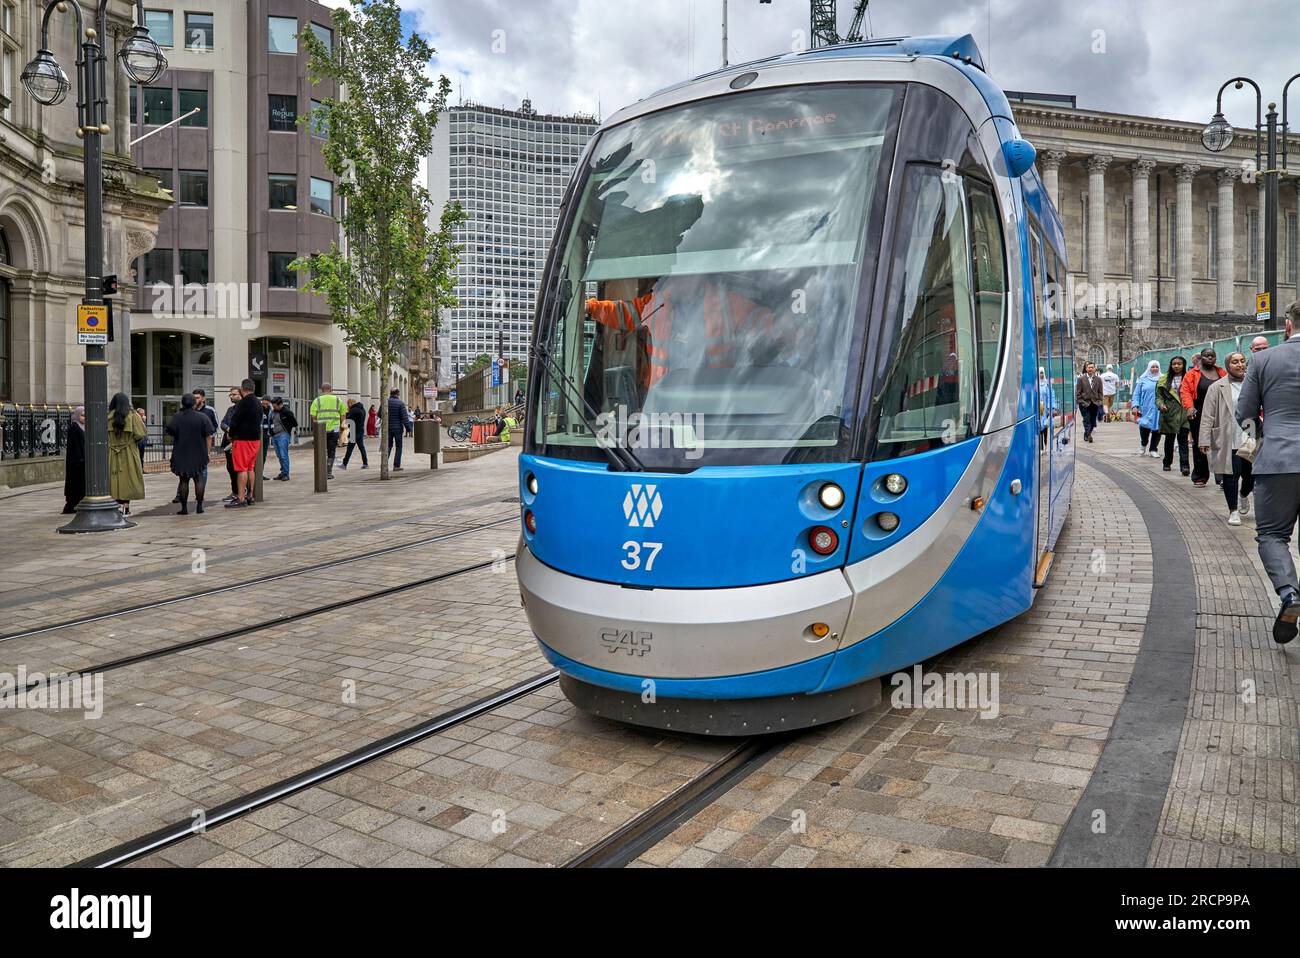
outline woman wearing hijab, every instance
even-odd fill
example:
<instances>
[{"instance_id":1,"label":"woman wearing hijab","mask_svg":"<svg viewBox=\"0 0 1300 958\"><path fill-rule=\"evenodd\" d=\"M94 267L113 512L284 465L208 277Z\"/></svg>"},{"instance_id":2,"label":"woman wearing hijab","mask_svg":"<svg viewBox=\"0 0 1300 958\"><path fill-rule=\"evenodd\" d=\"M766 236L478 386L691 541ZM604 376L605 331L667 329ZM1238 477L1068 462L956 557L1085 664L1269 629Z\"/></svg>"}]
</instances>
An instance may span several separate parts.
<instances>
[{"instance_id":1,"label":"woman wearing hijab","mask_svg":"<svg viewBox=\"0 0 1300 958\"><path fill-rule=\"evenodd\" d=\"M1157 408L1160 414L1159 431L1164 437L1163 471L1171 472L1175 439L1178 447L1181 473L1185 477L1190 475L1188 438L1189 432L1187 413L1181 402L1180 391L1182 380L1187 370L1185 357L1177 356L1170 359L1168 371L1160 379L1156 388Z\"/></svg>"},{"instance_id":2,"label":"woman wearing hijab","mask_svg":"<svg viewBox=\"0 0 1300 958\"><path fill-rule=\"evenodd\" d=\"M180 505L179 515L187 515L190 483L193 479L197 514L203 514L206 485L206 472L215 429L210 418L197 410L195 397L191 394L181 396L181 410L176 413L166 427L167 434L172 437L171 471L178 477L177 499Z\"/></svg>"},{"instance_id":3,"label":"woman wearing hijab","mask_svg":"<svg viewBox=\"0 0 1300 958\"><path fill-rule=\"evenodd\" d=\"M1040 447L1046 446L1049 435L1055 408L1054 393L1049 382L1044 368L1040 367L1038 384L1039 392L1040 430Z\"/></svg>"},{"instance_id":4,"label":"woman wearing hijab","mask_svg":"<svg viewBox=\"0 0 1300 958\"><path fill-rule=\"evenodd\" d=\"M1192 478L1195 487L1203 487L1207 484L1210 473L1207 457L1203 453L1200 438L1200 418L1208 390L1216 380L1226 377L1226 370L1216 365L1216 354L1213 348L1207 347L1197 356L1198 362L1184 377L1180 387L1181 403L1187 411L1194 451Z\"/></svg>"},{"instance_id":5,"label":"woman wearing hijab","mask_svg":"<svg viewBox=\"0 0 1300 958\"><path fill-rule=\"evenodd\" d=\"M1154 458L1159 458L1160 454L1158 450L1160 438L1159 424L1160 412L1157 403L1156 391L1160 376L1160 366L1158 361L1152 360L1134 388L1131 404L1139 413L1140 455L1149 455Z\"/></svg>"},{"instance_id":6,"label":"woman wearing hijab","mask_svg":"<svg viewBox=\"0 0 1300 958\"><path fill-rule=\"evenodd\" d=\"M1222 479L1221 483L1229 513L1228 525L1241 526L1241 517L1250 513L1250 497L1254 483L1252 464L1236 454L1245 437L1245 432L1237 421L1235 412L1246 370L1247 360L1242 352L1232 352L1225 359L1227 375L1214 382L1208 389L1203 409L1199 443L1200 451L1207 456L1211 470ZM1254 422L1255 436L1259 436L1260 422Z\"/></svg>"},{"instance_id":7,"label":"woman wearing hijab","mask_svg":"<svg viewBox=\"0 0 1300 958\"><path fill-rule=\"evenodd\" d=\"M146 435L143 422L131 406L129 398L123 393L118 393L110 400L108 422L108 462L110 495L117 501L124 515L130 515L130 501L144 499L145 494L142 463L138 444Z\"/></svg>"}]
</instances>

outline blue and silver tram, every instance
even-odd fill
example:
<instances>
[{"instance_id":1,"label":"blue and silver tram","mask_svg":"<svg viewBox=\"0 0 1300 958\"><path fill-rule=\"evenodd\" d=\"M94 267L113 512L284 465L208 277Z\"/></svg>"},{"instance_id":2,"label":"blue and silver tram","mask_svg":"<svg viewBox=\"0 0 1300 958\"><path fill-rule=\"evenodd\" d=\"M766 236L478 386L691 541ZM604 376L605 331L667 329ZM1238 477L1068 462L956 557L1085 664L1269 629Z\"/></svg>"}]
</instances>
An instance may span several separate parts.
<instances>
[{"instance_id":1,"label":"blue and silver tram","mask_svg":"<svg viewBox=\"0 0 1300 958\"><path fill-rule=\"evenodd\" d=\"M524 454L520 460L523 529L517 564L522 601L545 655L560 671L564 693L583 710L637 724L724 736L806 727L851 715L880 701L882 677L942 652L1025 611L1045 578L1069 506L1073 471L1073 371L1062 229L1003 93L984 73L978 50L968 36L880 40L764 59L671 87L611 117L588 147L564 202L537 309Z\"/></svg>"}]
</instances>

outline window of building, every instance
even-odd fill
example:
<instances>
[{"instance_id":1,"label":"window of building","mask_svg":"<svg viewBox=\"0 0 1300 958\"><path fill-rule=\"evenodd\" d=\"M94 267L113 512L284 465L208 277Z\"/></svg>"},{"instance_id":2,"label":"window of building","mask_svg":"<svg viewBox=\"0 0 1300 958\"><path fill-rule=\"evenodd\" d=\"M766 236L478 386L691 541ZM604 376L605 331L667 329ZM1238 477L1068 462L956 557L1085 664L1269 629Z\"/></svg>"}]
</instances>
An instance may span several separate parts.
<instances>
[{"instance_id":1,"label":"window of building","mask_svg":"<svg viewBox=\"0 0 1300 958\"><path fill-rule=\"evenodd\" d=\"M139 122L138 116L139 112L138 105L139 88L134 84L129 84L129 108L130 122L133 126Z\"/></svg>"},{"instance_id":2,"label":"window of building","mask_svg":"<svg viewBox=\"0 0 1300 958\"><path fill-rule=\"evenodd\" d=\"M270 252L269 257L269 288L280 288L297 289L296 273L290 269L290 265L297 257L295 253L277 252Z\"/></svg>"},{"instance_id":3,"label":"window of building","mask_svg":"<svg viewBox=\"0 0 1300 958\"><path fill-rule=\"evenodd\" d=\"M268 53L297 54L297 37L298 27L296 18L270 16L268 20Z\"/></svg>"},{"instance_id":4,"label":"window of building","mask_svg":"<svg viewBox=\"0 0 1300 958\"><path fill-rule=\"evenodd\" d=\"M332 54L332 46L333 34L331 29L313 22L311 22L311 30L316 37Z\"/></svg>"},{"instance_id":5,"label":"window of building","mask_svg":"<svg viewBox=\"0 0 1300 958\"><path fill-rule=\"evenodd\" d=\"M212 49L214 42L214 15L209 13L185 12L185 28L186 48L202 52Z\"/></svg>"},{"instance_id":6,"label":"window of building","mask_svg":"<svg viewBox=\"0 0 1300 958\"><path fill-rule=\"evenodd\" d=\"M169 191L173 190L173 174L171 169L153 168L146 168L145 172L157 178L161 188Z\"/></svg>"},{"instance_id":7,"label":"window of building","mask_svg":"<svg viewBox=\"0 0 1300 958\"><path fill-rule=\"evenodd\" d=\"M1219 226L1218 207L1211 204L1208 208L1207 274L1212 279L1218 278L1218 246Z\"/></svg>"},{"instance_id":8,"label":"window of building","mask_svg":"<svg viewBox=\"0 0 1300 958\"><path fill-rule=\"evenodd\" d=\"M12 399L12 383L10 329L9 324L10 308L9 295L10 289L8 280L0 278L0 400ZM0 228L0 265L10 266L10 255L7 240L4 231Z\"/></svg>"},{"instance_id":9,"label":"window of building","mask_svg":"<svg viewBox=\"0 0 1300 958\"><path fill-rule=\"evenodd\" d=\"M208 284L208 264L209 254L208 250L180 250L180 265L182 281L185 285L195 284L204 285Z\"/></svg>"},{"instance_id":10,"label":"window of building","mask_svg":"<svg viewBox=\"0 0 1300 958\"><path fill-rule=\"evenodd\" d=\"M312 177L310 182L311 200L311 212L333 216L332 201L332 185L330 181Z\"/></svg>"},{"instance_id":11,"label":"window of building","mask_svg":"<svg viewBox=\"0 0 1300 958\"><path fill-rule=\"evenodd\" d=\"M269 127L270 131L291 132L296 132L297 116L296 95L281 95L271 94L269 98Z\"/></svg>"},{"instance_id":12,"label":"window of building","mask_svg":"<svg viewBox=\"0 0 1300 958\"><path fill-rule=\"evenodd\" d=\"M199 112L187 117L181 121L180 125L184 127L199 127L206 128L208 124L208 90L180 89L178 93L178 111L180 115L184 116L197 108Z\"/></svg>"},{"instance_id":13,"label":"window of building","mask_svg":"<svg viewBox=\"0 0 1300 958\"><path fill-rule=\"evenodd\" d=\"M298 210L296 197L297 185L297 178L295 174L269 174L269 210Z\"/></svg>"},{"instance_id":14,"label":"window of building","mask_svg":"<svg viewBox=\"0 0 1300 958\"><path fill-rule=\"evenodd\" d=\"M144 121L146 125L161 125L171 122L174 116L173 109L173 90L169 87L144 87Z\"/></svg>"},{"instance_id":15,"label":"window of building","mask_svg":"<svg viewBox=\"0 0 1300 958\"><path fill-rule=\"evenodd\" d=\"M152 39L161 47L174 47L173 24L173 13L168 10L155 10L145 9L145 25Z\"/></svg>"},{"instance_id":16,"label":"window of building","mask_svg":"<svg viewBox=\"0 0 1300 958\"><path fill-rule=\"evenodd\" d=\"M7 36L0 57L0 92L4 97L8 104L4 107L2 115L6 120L13 121L14 80L16 65L16 47L11 45ZM4 8L7 16L11 7L6 4Z\"/></svg>"},{"instance_id":17,"label":"window of building","mask_svg":"<svg viewBox=\"0 0 1300 958\"><path fill-rule=\"evenodd\" d=\"M323 102L314 99L310 101L310 127L312 135L323 137L327 135L323 107Z\"/></svg>"},{"instance_id":18,"label":"window of building","mask_svg":"<svg viewBox=\"0 0 1300 958\"><path fill-rule=\"evenodd\" d=\"M144 254L144 269L143 284L148 285L162 284L167 285L172 284L174 277L174 270L173 251L169 249L156 249Z\"/></svg>"},{"instance_id":19,"label":"window of building","mask_svg":"<svg viewBox=\"0 0 1300 958\"><path fill-rule=\"evenodd\" d=\"M183 169L179 174L179 182L180 192L178 197L183 206L209 207L208 189L209 185L209 172L205 170L192 171Z\"/></svg>"},{"instance_id":20,"label":"window of building","mask_svg":"<svg viewBox=\"0 0 1300 958\"><path fill-rule=\"evenodd\" d=\"M1248 250L1248 276L1250 281L1258 283L1260 279L1260 268L1262 259L1260 245L1261 238L1259 224L1260 220L1258 209L1248 209L1247 214Z\"/></svg>"}]
</instances>

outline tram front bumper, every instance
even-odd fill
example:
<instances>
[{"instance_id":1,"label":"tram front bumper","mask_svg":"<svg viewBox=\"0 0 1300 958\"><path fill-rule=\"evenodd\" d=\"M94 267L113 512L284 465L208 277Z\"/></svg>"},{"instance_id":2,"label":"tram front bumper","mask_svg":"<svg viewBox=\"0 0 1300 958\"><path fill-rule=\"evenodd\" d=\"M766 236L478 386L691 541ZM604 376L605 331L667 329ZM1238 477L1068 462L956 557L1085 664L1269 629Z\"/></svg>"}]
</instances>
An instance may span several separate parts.
<instances>
[{"instance_id":1,"label":"tram front bumper","mask_svg":"<svg viewBox=\"0 0 1300 958\"><path fill-rule=\"evenodd\" d=\"M516 560L521 595L532 628L550 658L564 670L591 684L636 691L645 677L660 681L662 694L689 697L750 696L814 691L839 645L854 597L841 569L782 582L724 589L639 589L574 577L543 564L521 541ZM810 627L817 622L829 626L828 634L819 640Z\"/></svg>"}]
</instances>

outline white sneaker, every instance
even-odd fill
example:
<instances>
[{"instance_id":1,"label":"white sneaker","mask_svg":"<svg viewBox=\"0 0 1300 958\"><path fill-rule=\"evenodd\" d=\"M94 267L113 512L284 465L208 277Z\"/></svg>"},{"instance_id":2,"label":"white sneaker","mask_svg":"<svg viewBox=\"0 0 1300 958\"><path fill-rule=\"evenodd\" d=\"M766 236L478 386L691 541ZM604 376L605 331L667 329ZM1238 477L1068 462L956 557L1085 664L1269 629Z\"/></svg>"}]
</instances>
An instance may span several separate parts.
<instances>
[{"instance_id":1,"label":"white sneaker","mask_svg":"<svg viewBox=\"0 0 1300 958\"><path fill-rule=\"evenodd\" d=\"M1230 515L1227 521L1230 526L1239 526L1242 524L1241 515L1239 511L1233 511Z\"/></svg>"},{"instance_id":2,"label":"white sneaker","mask_svg":"<svg viewBox=\"0 0 1300 958\"><path fill-rule=\"evenodd\" d=\"M1150 456L1157 459L1161 458L1161 454L1157 451L1151 451Z\"/></svg>"},{"instance_id":3,"label":"white sneaker","mask_svg":"<svg viewBox=\"0 0 1300 958\"><path fill-rule=\"evenodd\" d=\"M1239 510L1242 517L1249 516L1250 512L1250 495L1243 495L1240 497Z\"/></svg>"}]
</instances>

